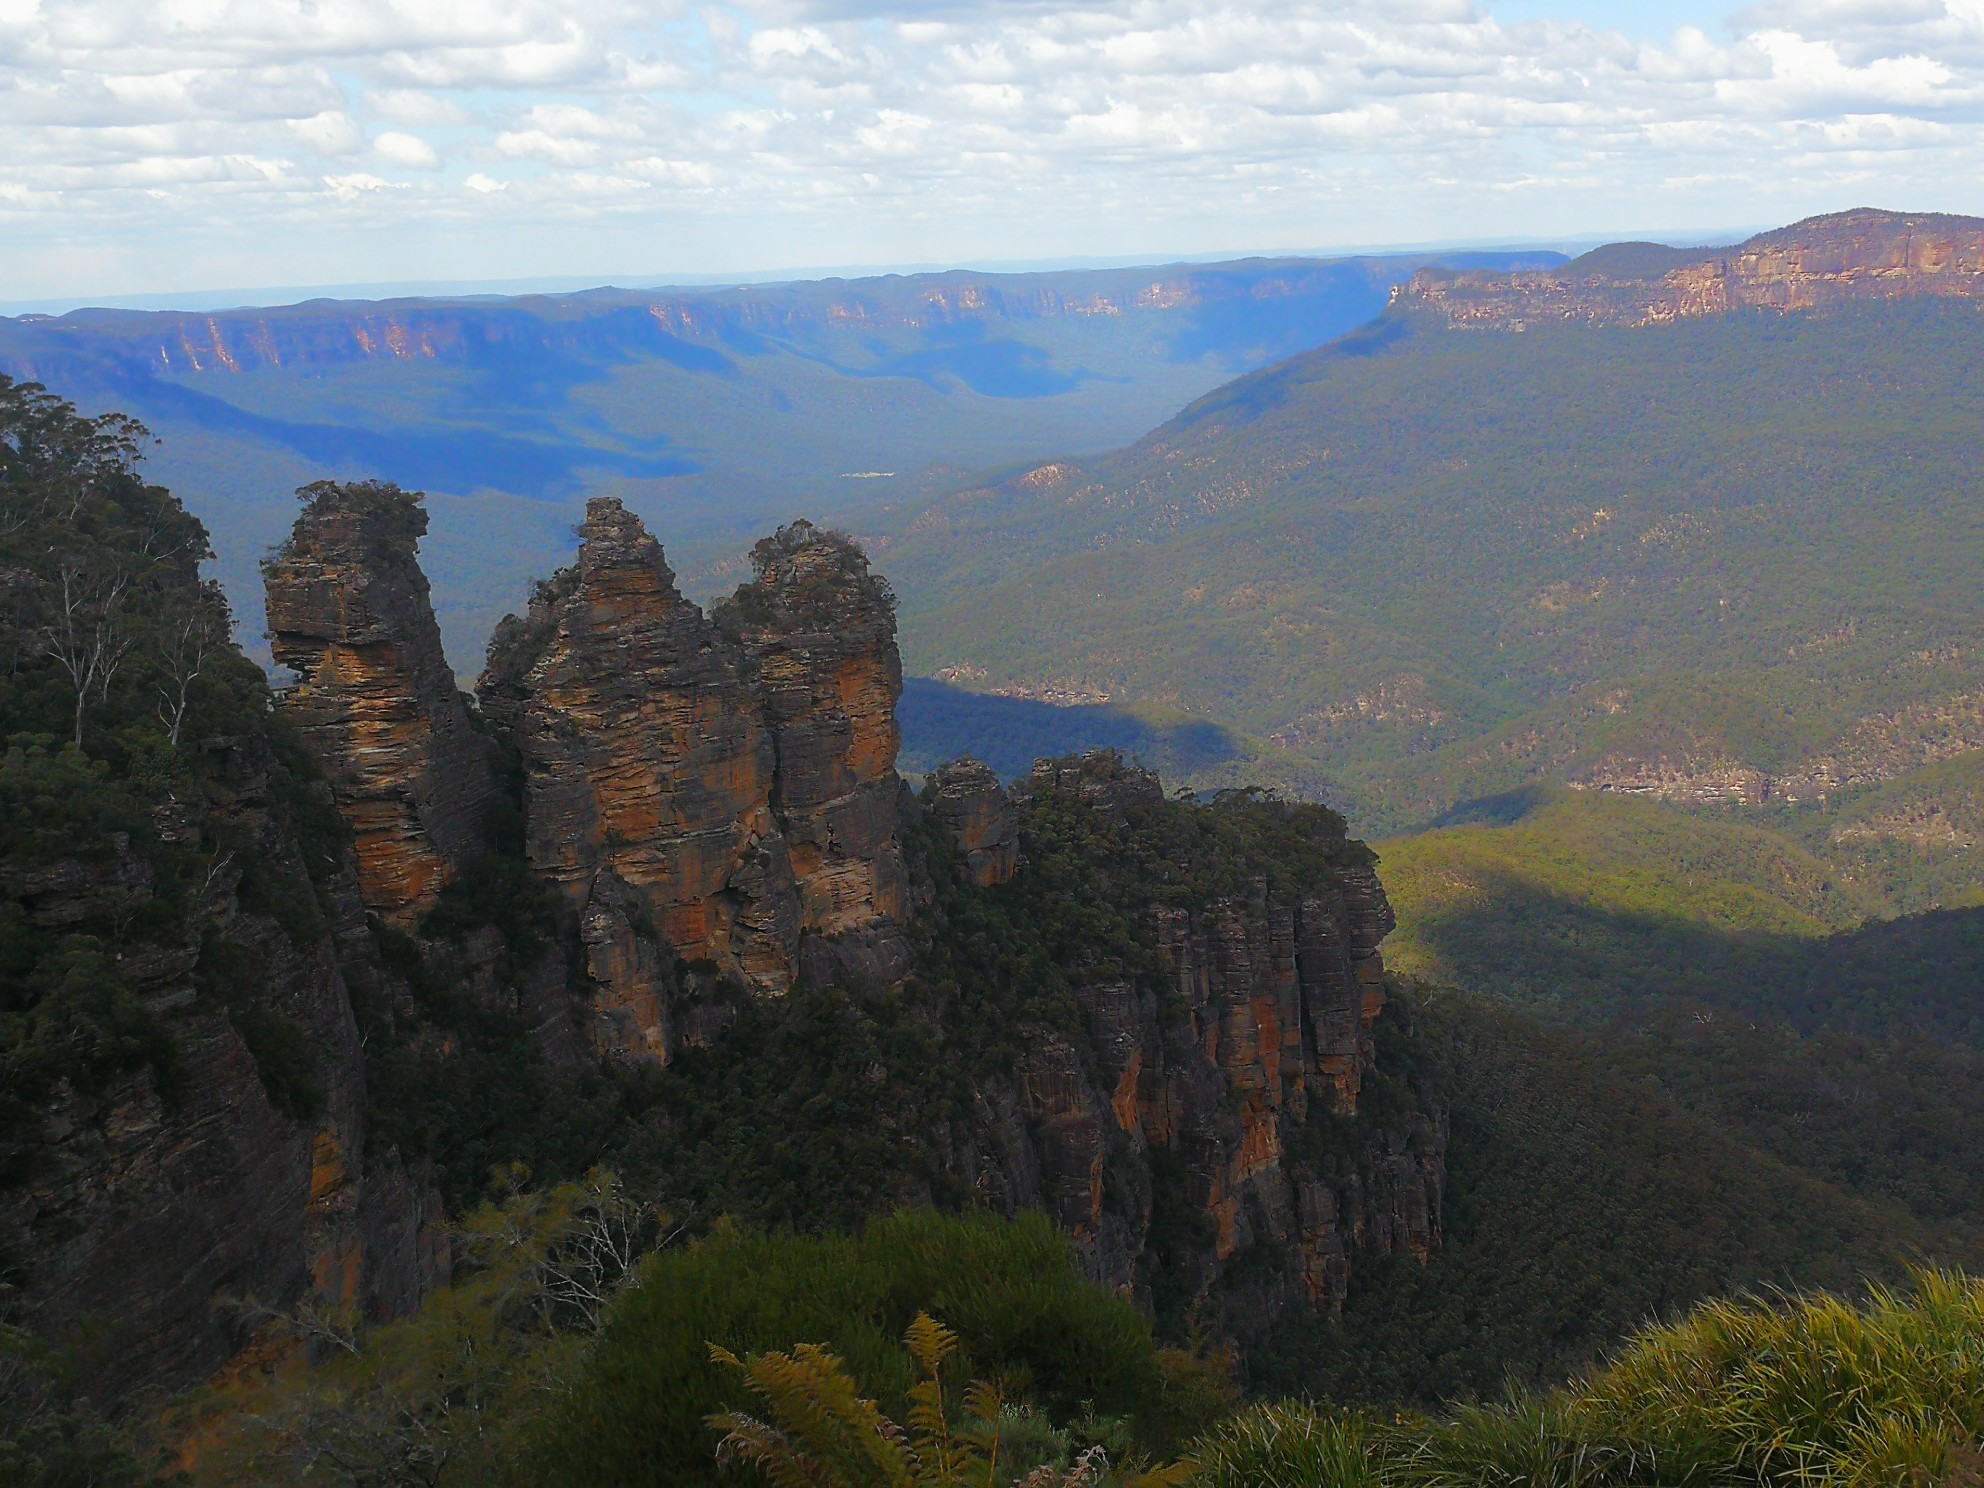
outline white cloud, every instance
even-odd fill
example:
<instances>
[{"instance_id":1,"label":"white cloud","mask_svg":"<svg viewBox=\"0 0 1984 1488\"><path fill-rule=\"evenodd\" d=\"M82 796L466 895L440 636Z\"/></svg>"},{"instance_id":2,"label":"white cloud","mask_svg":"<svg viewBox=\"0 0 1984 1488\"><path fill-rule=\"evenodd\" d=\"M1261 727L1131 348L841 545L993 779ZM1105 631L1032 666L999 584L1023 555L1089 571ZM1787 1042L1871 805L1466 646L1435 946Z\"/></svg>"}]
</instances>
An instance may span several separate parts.
<instances>
[{"instance_id":1,"label":"white cloud","mask_svg":"<svg viewBox=\"0 0 1984 1488\"><path fill-rule=\"evenodd\" d=\"M1861 197L1875 160L1884 201L1978 209L1969 183L1984 180L1984 0L1774 0L1649 41L1572 18L1505 24L1474 0L758 0L709 6L663 0L0 0L1 254L61 274L38 241L87 241L91 273L119 260L190 286L214 280L198 255L225 233L267 251L303 235L333 245L348 227L353 279L415 200L425 242L447 243L450 221L500 256L530 231L588 253L603 242L703 241L730 260L987 257L1487 236L1609 227L1756 223ZM476 167L458 189L438 178L445 157ZM185 257L175 264L158 248L167 229Z\"/></svg>"},{"instance_id":2,"label":"white cloud","mask_svg":"<svg viewBox=\"0 0 1984 1488\"><path fill-rule=\"evenodd\" d=\"M309 116L285 121L290 131L310 149L321 155L332 156L351 154L364 147L364 134L355 121L342 110L327 110Z\"/></svg>"},{"instance_id":3,"label":"white cloud","mask_svg":"<svg viewBox=\"0 0 1984 1488\"><path fill-rule=\"evenodd\" d=\"M351 201L365 195L392 189L393 183L370 173L353 173L344 175L324 177L324 184L335 197L345 201Z\"/></svg>"},{"instance_id":4,"label":"white cloud","mask_svg":"<svg viewBox=\"0 0 1984 1488\"><path fill-rule=\"evenodd\" d=\"M386 89L367 92L360 101L366 111L408 128L433 127L462 127L476 124L478 117L475 112L454 98L413 89Z\"/></svg>"},{"instance_id":5,"label":"white cloud","mask_svg":"<svg viewBox=\"0 0 1984 1488\"><path fill-rule=\"evenodd\" d=\"M379 134L372 141L373 150L385 162L403 169L420 170L438 170L441 163L439 155L426 140L404 132L388 131Z\"/></svg>"}]
</instances>

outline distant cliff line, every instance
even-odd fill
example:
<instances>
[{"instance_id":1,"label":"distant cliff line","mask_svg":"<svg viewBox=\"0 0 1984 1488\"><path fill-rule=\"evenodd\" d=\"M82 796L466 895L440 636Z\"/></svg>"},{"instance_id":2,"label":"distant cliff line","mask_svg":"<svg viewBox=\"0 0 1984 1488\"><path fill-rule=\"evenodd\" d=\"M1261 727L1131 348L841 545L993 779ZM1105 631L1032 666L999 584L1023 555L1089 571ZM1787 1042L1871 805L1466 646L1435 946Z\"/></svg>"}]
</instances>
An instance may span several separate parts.
<instances>
[{"instance_id":1,"label":"distant cliff line","mask_svg":"<svg viewBox=\"0 0 1984 1488\"><path fill-rule=\"evenodd\" d=\"M1984 300L1984 219L1941 214L1915 214L1865 208L1815 217L1759 235L1733 247L1691 250L1637 243L1608 245L1558 268L1500 274L1423 269L1393 295L1393 307L1431 312L1455 328L1517 331L1554 323L1639 327L1748 309L1791 311L1818 309L1855 302L1927 296Z\"/></svg>"}]
</instances>

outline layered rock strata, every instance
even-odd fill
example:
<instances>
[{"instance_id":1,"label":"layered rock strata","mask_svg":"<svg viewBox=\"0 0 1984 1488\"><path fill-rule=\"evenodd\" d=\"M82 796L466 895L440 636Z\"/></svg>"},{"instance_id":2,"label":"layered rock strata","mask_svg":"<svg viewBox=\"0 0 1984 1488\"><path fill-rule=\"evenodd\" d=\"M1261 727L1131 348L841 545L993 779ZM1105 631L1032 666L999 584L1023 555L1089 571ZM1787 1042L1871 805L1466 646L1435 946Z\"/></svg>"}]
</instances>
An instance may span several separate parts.
<instances>
[{"instance_id":1,"label":"layered rock strata","mask_svg":"<svg viewBox=\"0 0 1984 1488\"><path fill-rule=\"evenodd\" d=\"M907 951L897 930L910 909L898 835L900 801L894 704L902 686L890 597L850 543L800 524L759 546L758 577L723 606L720 626L679 593L660 546L616 500L590 502L577 564L540 586L526 617L508 617L497 630L479 692L485 714L513 741L525 765L527 855L558 887L577 918L598 995L595 1041L616 1053L667 1060L684 1037L701 1037L677 1013L684 1004L703 1005L722 979L766 995L790 989L812 945L855 945L857 968L886 981L907 971Z\"/></svg>"},{"instance_id":2,"label":"layered rock strata","mask_svg":"<svg viewBox=\"0 0 1984 1488\"><path fill-rule=\"evenodd\" d=\"M427 519L417 500L388 485L316 486L289 539L264 566L273 658L296 673L299 681L281 695L281 704L323 766L354 839L360 888L367 908L405 929L433 906L440 889L489 848L488 822L499 788L487 743L476 733L445 656L415 549Z\"/></svg>"},{"instance_id":3,"label":"layered rock strata","mask_svg":"<svg viewBox=\"0 0 1984 1488\"><path fill-rule=\"evenodd\" d=\"M1357 1257L1399 1253L1425 1260L1439 1245L1447 1131L1438 1101L1422 1098L1393 1122L1338 1124L1357 1113L1360 1090L1375 1061L1369 1031L1384 1004L1380 943L1395 921L1369 863L1352 858L1337 869L1334 883L1294 897L1266 892L1193 910L1155 910L1157 980L1099 979L1078 989L1087 1037L1048 1036L1026 1050L1012 1078L981 1081L975 1093L974 1136L960 1162L979 1201L1004 1210L1041 1207L1070 1232L1095 1279L1148 1295L1166 1288L1200 1299L1220 1285L1228 1327L1257 1326L1300 1303L1340 1308ZM1023 799L1070 794L1126 819L1166 809L1156 777L1094 757L1043 765L1021 789ZM1229 1274L1248 1257L1266 1261L1237 1284Z\"/></svg>"},{"instance_id":4,"label":"layered rock strata","mask_svg":"<svg viewBox=\"0 0 1984 1488\"><path fill-rule=\"evenodd\" d=\"M1434 311L1458 327L1512 330L1553 323L1641 326L1753 308L1792 312L1862 301L1926 296L1984 299L1984 219L1936 214L1904 214L1864 209L1814 218L1755 237L1731 249L1701 249L1695 257L1649 245L1616 245L1552 270L1506 273L1460 273L1424 269L1394 294L1394 303Z\"/></svg>"}]
</instances>

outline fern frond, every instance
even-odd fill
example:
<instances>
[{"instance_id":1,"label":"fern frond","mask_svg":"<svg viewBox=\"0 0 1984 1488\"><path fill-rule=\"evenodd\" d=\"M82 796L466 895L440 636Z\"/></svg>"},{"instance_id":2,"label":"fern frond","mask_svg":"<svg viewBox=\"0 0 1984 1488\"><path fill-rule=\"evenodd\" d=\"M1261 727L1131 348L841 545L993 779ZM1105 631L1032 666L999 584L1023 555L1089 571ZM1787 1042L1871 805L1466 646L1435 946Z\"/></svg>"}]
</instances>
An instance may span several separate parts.
<instances>
[{"instance_id":1,"label":"fern frond","mask_svg":"<svg viewBox=\"0 0 1984 1488\"><path fill-rule=\"evenodd\" d=\"M800 1480L830 1488L915 1488L918 1481L907 1452L874 1401L863 1398L840 1358L819 1345L801 1344L790 1354L768 1352L737 1363L748 1387L765 1402L776 1440L742 1432L738 1452L759 1441L783 1446L808 1477ZM762 1467L784 1459L774 1456L742 1458Z\"/></svg>"},{"instance_id":2,"label":"fern frond","mask_svg":"<svg viewBox=\"0 0 1984 1488\"><path fill-rule=\"evenodd\" d=\"M720 1465L743 1465L755 1468L769 1480L773 1488L840 1488L821 1466L795 1447L783 1432L742 1412L709 1417L709 1425L725 1433L717 1447L716 1458Z\"/></svg>"},{"instance_id":3,"label":"fern frond","mask_svg":"<svg viewBox=\"0 0 1984 1488\"><path fill-rule=\"evenodd\" d=\"M936 1376L958 1346L958 1335L925 1312L918 1312L904 1335L904 1343L922 1372L931 1376Z\"/></svg>"}]
</instances>

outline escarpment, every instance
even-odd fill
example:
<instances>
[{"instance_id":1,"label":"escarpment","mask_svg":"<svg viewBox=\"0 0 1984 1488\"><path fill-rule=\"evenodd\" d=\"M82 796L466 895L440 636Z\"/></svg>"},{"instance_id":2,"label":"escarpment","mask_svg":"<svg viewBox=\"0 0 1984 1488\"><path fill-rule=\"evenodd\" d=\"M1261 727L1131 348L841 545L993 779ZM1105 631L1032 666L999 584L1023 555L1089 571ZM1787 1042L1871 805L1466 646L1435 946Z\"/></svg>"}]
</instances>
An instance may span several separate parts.
<instances>
[{"instance_id":1,"label":"escarpment","mask_svg":"<svg viewBox=\"0 0 1984 1488\"><path fill-rule=\"evenodd\" d=\"M106 846L77 840L61 858L13 880L29 921L63 948L53 954L77 985L114 985L131 999L122 1016L151 1018L162 1058L111 1078L67 1078L50 1087L11 1137L10 1185L0 1189L0 1251L13 1265L22 1319L68 1356L99 1403L154 1399L195 1384L238 1359L295 1347L278 1320L302 1303L329 1316L390 1317L409 1311L448 1271L443 1212L430 1177L370 1139L365 1051L353 1004L386 986L349 859L313 862L295 827L295 786L259 738L237 736L199 745L197 783L180 794L202 803L149 841L140 833ZM137 924L102 958L83 948L104 918ZM190 897L181 857L206 857Z\"/></svg>"},{"instance_id":2,"label":"escarpment","mask_svg":"<svg viewBox=\"0 0 1984 1488\"><path fill-rule=\"evenodd\" d=\"M203 529L168 492L139 480L130 447L77 469L99 427L48 395L0 381L0 433L16 451L1 496L0 557L14 584L0 639L14 660L0 686L10 743L0 761L0 923L8 951L0 975L0 1310L49 1349L75 1390L107 1410L149 1406L232 1365L272 1364L302 1345L285 1314L378 1318L408 1312L449 1269L441 1201L426 1163L404 1160L374 1103L369 1079L397 994L366 913L366 886L327 789L301 757L261 672L229 642L226 605L197 572L209 549ZM64 697L55 663L31 642L62 589L57 554L78 568L121 576L128 607L99 604L91 618L123 646L122 665L82 698ZM21 1353L9 1388L36 1376L35 1360ZM416 851L435 852L421 823Z\"/></svg>"},{"instance_id":3,"label":"escarpment","mask_svg":"<svg viewBox=\"0 0 1984 1488\"><path fill-rule=\"evenodd\" d=\"M1421 271L1394 295L1394 304L1433 311L1456 327L1513 330L1552 323L1641 326L1747 309L1808 310L1861 301L1928 296L1984 300L1984 219L1938 214L1906 214L1865 209L1817 217L1751 238L1732 249L1672 250L1653 245L1613 245L1551 270L1504 273Z\"/></svg>"},{"instance_id":4,"label":"escarpment","mask_svg":"<svg viewBox=\"0 0 1984 1488\"><path fill-rule=\"evenodd\" d=\"M281 701L322 765L353 834L365 906L404 929L433 907L440 889L489 848L488 824L498 785L486 742L476 734L445 658L415 546L427 523L419 504L391 485L326 483L314 487L289 539L264 565L272 655L299 676Z\"/></svg>"}]
</instances>

